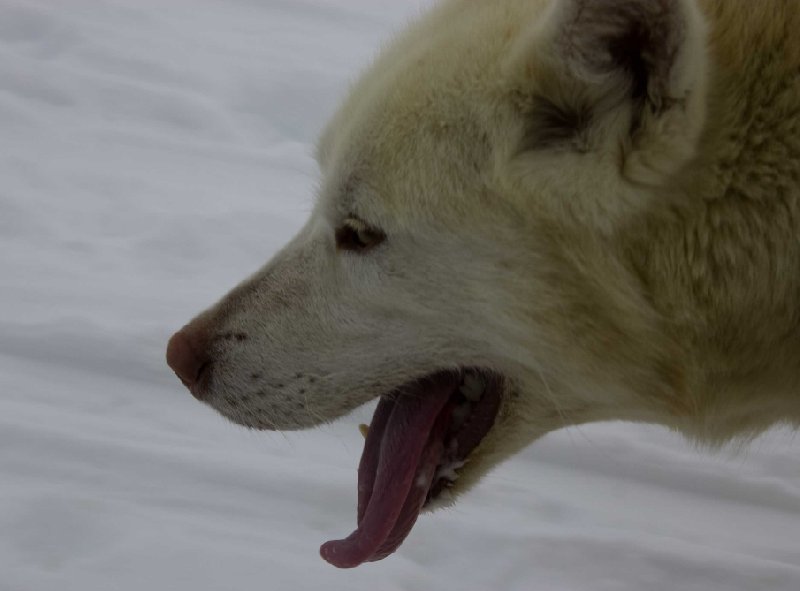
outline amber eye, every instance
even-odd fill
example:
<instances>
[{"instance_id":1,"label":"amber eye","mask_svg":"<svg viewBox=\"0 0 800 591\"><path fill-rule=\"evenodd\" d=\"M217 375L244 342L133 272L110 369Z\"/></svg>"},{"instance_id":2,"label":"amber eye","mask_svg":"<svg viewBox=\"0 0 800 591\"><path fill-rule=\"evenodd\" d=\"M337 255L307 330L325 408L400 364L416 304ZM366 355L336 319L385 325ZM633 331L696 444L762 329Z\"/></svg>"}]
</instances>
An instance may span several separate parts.
<instances>
[{"instance_id":1,"label":"amber eye","mask_svg":"<svg viewBox=\"0 0 800 591\"><path fill-rule=\"evenodd\" d=\"M337 248L341 250L360 252L366 251L376 246L385 240L386 236L382 231L368 226L362 221L356 218L348 218L344 222L336 231L335 235Z\"/></svg>"}]
</instances>

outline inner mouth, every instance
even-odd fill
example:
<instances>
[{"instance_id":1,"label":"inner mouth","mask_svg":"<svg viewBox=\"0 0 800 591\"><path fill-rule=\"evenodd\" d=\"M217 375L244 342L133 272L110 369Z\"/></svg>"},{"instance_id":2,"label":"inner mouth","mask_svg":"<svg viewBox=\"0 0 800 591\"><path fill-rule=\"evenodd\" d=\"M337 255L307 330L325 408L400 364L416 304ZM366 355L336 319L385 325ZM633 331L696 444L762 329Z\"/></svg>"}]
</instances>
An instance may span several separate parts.
<instances>
[{"instance_id":1,"label":"inner mouth","mask_svg":"<svg viewBox=\"0 0 800 591\"><path fill-rule=\"evenodd\" d=\"M368 561L380 560L394 552L409 534L421 510L438 497L457 480L459 470L492 427L502 399L503 378L488 370L470 368L459 371L445 371L433 374L409 384L380 399L369 427L358 471L358 492L357 529L344 539L327 542L320 549L321 557L339 568L351 568Z\"/></svg>"}]
</instances>

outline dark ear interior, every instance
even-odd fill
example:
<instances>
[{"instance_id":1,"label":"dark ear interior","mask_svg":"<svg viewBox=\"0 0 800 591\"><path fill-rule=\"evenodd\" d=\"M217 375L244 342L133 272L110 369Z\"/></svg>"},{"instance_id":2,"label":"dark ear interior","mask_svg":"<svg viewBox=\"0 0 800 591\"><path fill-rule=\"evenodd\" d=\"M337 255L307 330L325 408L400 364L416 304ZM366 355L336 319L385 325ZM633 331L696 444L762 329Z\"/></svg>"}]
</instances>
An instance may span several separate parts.
<instances>
[{"instance_id":1,"label":"dark ear interior","mask_svg":"<svg viewBox=\"0 0 800 591\"><path fill-rule=\"evenodd\" d=\"M697 146L706 121L708 78L708 28L698 0L552 0L545 12L538 14L527 35L521 36L509 59L514 102L523 124L519 154L550 152L598 155L581 161L581 166L598 166L638 185L661 186L696 155Z\"/></svg>"},{"instance_id":2,"label":"dark ear interior","mask_svg":"<svg viewBox=\"0 0 800 591\"><path fill-rule=\"evenodd\" d=\"M547 31L535 52L550 57L544 70L539 70L537 87L532 96L522 92L521 108L528 122L521 150L563 149L585 153L603 141L619 141L622 136L644 138L640 131L674 107L684 105L695 83L694 77L702 68L704 53L692 55L686 40L698 36L699 26L693 0L554 0ZM627 118L615 120L622 125L602 126L617 115Z\"/></svg>"},{"instance_id":3,"label":"dark ear interior","mask_svg":"<svg viewBox=\"0 0 800 591\"><path fill-rule=\"evenodd\" d=\"M590 80L596 77L608 76L617 84L626 84L628 99L650 102L658 111L670 102L670 79L687 32L686 16L679 0L565 0L567 6L563 15L565 19L558 40L561 51L573 67L578 76L584 75Z\"/></svg>"},{"instance_id":4,"label":"dark ear interior","mask_svg":"<svg viewBox=\"0 0 800 591\"><path fill-rule=\"evenodd\" d=\"M631 82L630 95L634 100L642 100L646 98L651 74L652 64L648 63L646 53L652 42L651 32L633 22L630 29L620 36L608 40L608 50L613 64L623 69L627 74Z\"/></svg>"}]
</instances>

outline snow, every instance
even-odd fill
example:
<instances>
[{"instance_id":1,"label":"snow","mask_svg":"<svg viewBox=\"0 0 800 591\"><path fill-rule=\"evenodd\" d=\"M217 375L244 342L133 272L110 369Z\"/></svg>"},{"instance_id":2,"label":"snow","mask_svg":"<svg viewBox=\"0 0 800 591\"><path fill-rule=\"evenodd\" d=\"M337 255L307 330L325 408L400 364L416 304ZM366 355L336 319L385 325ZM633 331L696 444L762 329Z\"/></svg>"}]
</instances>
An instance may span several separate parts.
<instances>
[{"instance_id":1,"label":"snow","mask_svg":"<svg viewBox=\"0 0 800 591\"><path fill-rule=\"evenodd\" d=\"M609 423L554 433L495 471L455 508L423 516L398 555L348 572L331 568L316 555L319 543L348 534L354 526L356 465L363 440L356 425L369 419L369 408L326 428L295 434L257 433L237 428L192 399L163 364L164 346L170 333L265 261L300 227L312 203L317 173L311 156L313 139L352 79L388 35L419 11L424 2L377 0L0 0L0 371L0 591L94 591L287 589L368 590L626 590L739 591L800 589L800 443L787 431L774 430L737 454L699 453L678 437L657 428Z\"/></svg>"}]
</instances>

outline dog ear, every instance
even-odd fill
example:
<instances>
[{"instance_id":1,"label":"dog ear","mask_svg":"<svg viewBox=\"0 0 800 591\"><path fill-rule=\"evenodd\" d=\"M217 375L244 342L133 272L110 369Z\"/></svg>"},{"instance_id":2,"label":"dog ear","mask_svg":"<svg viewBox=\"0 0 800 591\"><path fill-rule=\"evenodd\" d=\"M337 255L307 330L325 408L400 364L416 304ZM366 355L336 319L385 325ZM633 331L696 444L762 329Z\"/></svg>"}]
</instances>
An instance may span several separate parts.
<instances>
[{"instance_id":1,"label":"dog ear","mask_svg":"<svg viewBox=\"0 0 800 591\"><path fill-rule=\"evenodd\" d=\"M549 8L515 50L516 73L526 79L518 86L528 124L524 140L524 150L567 149L582 152L601 151L614 156L608 160L623 164L622 174L633 182L656 185L692 157L705 117L706 34L704 20L693 0L553 0Z\"/></svg>"}]
</instances>

